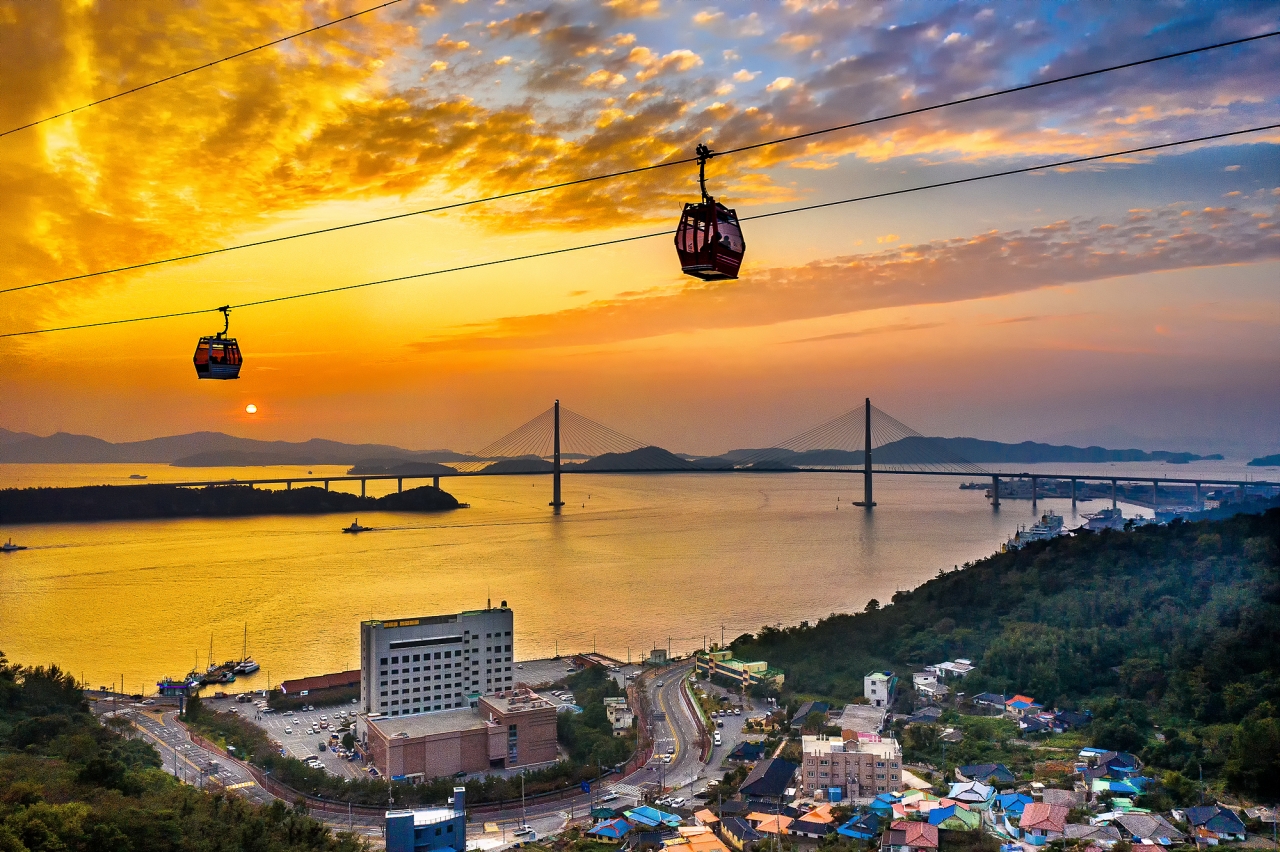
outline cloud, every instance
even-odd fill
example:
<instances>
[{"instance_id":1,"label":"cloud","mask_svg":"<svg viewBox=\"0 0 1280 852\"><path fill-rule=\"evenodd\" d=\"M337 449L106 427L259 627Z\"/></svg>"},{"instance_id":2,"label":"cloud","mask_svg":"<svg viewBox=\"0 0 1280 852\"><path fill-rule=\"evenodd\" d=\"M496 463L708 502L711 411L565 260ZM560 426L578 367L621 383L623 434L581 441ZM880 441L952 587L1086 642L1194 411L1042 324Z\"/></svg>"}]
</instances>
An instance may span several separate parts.
<instances>
[{"instance_id":1,"label":"cloud","mask_svg":"<svg viewBox=\"0 0 1280 852\"><path fill-rule=\"evenodd\" d=\"M645 47L637 47L632 50L628 58L632 62L641 66L642 70L636 74L636 80L643 82L668 73L681 73L704 64L701 57L687 49L676 49L660 57Z\"/></svg>"},{"instance_id":2,"label":"cloud","mask_svg":"<svg viewBox=\"0 0 1280 852\"><path fill-rule=\"evenodd\" d=\"M725 16L722 11L713 8L700 11L693 16L692 20L695 25L702 26L709 26L717 24L723 21Z\"/></svg>"},{"instance_id":3,"label":"cloud","mask_svg":"<svg viewBox=\"0 0 1280 852\"><path fill-rule=\"evenodd\" d=\"M769 92L776 92L785 90L791 87L795 84L795 79L788 76L781 76L772 81L765 89Z\"/></svg>"},{"instance_id":4,"label":"cloud","mask_svg":"<svg viewBox=\"0 0 1280 852\"><path fill-rule=\"evenodd\" d=\"M932 322L930 323L903 323L873 327L794 340L783 342L787 344L798 344L848 339L891 333L895 333L936 328L944 326L942 322Z\"/></svg>"},{"instance_id":5,"label":"cloud","mask_svg":"<svg viewBox=\"0 0 1280 852\"><path fill-rule=\"evenodd\" d=\"M420 351L527 349L599 344L713 329L752 327L886 308L981 299L1036 289L1158 271L1280 259L1280 232L1256 227L1255 211L1231 208L1192 210L1173 205L1108 227L1094 218L1063 221L1024 230L984 233L973 236L905 246L871 254L836 257L793 267L756 270L746 267L742 279L633 293L550 314L510 317L415 344ZM1265 225L1280 219L1280 207L1265 213Z\"/></svg>"},{"instance_id":6,"label":"cloud","mask_svg":"<svg viewBox=\"0 0 1280 852\"><path fill-rule=\"evenodd\" d=\"M758 76L759 72L753 72L746 69L741 69L732 75L732 79L737 82L749 82L753 80Z\"/></svg>"}]
</instances>

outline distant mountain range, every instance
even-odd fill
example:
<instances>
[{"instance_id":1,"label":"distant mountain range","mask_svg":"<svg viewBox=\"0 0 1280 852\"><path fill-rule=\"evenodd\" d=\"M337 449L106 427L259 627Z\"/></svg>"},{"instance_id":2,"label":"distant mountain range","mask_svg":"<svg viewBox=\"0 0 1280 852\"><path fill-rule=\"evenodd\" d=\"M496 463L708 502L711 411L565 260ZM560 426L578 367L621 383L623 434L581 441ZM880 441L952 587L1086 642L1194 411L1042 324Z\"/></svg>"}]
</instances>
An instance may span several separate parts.
<instances>
[{"instance_id":1,"label":"distant mountain range","mask_svg":"<svg viewBox=\"0 0 1280 852\"><path fill-rule=\"evenodd\" d=\"M95 437L62 433L44 437L0 428L0 463L158 463L189 467L341 464L351 466L351 474L393 474L418 475L444 472L444 463L484 461L476 457L448 450L413 451L381 444L351 444L321 439L302 442L267 441L237 437L217 432L204 432L116 444ZM1163 451L1062 446L1031 442L1012 444L969 438L909 437L872 451L876 463L897 464L956 462L1019 464L1054 462L1102 463L1107 462L1154 461L1178 464L1202 460L1221 460L1222 456ZM723 468L754 461L756 468L862 465L863 453L831 449L800 452L772 449L739 449L708 457L680 455L652 445L626 453L613 453L577 462L566 456L565 466L578 470L701 470ZM531 457L496 462L493 472L540 472L551 469L549 462Z\"/></svg>"}]
</instances>

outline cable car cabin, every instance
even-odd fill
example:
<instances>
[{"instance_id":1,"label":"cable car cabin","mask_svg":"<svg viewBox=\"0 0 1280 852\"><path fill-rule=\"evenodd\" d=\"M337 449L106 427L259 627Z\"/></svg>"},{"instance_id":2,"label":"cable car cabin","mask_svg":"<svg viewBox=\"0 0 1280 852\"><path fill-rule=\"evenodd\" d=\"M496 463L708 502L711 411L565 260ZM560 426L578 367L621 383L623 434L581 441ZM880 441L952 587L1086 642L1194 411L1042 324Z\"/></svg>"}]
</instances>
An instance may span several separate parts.
<instances>
[{"instance_id":1,"label":"cable car cabin","mask_svg":"<svg viewBox=\"0 0 1280 852\"><path fill-rule=\"evenodd\" d=\"M683 273L705 280L736 279L745 253L745 243L736 212L708 197L704 202L686 204L674 239Z\"/></svg>"},{"instance_id":2,"label":"cable car cabin","mask_svg":"<svg viewBox=\"0 0 1280 852\"><path fill-rule=\"evenodd\" d=\"M219 334L215 336L202 337L197 346L193 359L198 379L217 379L226 380L238 378L243 359L236 340Z\"/></svg>"}]
</instances>

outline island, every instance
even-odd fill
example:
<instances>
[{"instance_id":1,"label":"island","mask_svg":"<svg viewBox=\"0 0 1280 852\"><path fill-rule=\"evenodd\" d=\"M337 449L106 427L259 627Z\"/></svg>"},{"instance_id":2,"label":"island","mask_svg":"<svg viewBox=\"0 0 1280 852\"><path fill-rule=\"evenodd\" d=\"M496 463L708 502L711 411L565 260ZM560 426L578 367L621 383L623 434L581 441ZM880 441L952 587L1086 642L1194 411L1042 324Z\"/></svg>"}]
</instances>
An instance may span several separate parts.
<instances>
[{"instance_id":1,"label":"island","mask_svg":"<svg viewBox=\"0 0 1280 852\"><path fill-rule=\"evenodd\" d=\"M1280 453L1270 455L1256 458L1248 462L1248 466L1263 467L1280 467Z\"/></svg>"},{"instance_id":2,"label":"island","mask_svg":"<svg viewBox=\"0 0 1280 852\"><path fill-rule=\"evenodd\" d=\"M425 486L374 498L310 487L287 490L265 490L246 485L223 485L195 488L158 484L135 486L104 485L68 488L0 489L0 523L12 524L197 517L237 517L263 515L349 513L374 511L423 512L445 511L460 508L459 502L450 494L434 487Z\"/></svg>"}]
</instances>

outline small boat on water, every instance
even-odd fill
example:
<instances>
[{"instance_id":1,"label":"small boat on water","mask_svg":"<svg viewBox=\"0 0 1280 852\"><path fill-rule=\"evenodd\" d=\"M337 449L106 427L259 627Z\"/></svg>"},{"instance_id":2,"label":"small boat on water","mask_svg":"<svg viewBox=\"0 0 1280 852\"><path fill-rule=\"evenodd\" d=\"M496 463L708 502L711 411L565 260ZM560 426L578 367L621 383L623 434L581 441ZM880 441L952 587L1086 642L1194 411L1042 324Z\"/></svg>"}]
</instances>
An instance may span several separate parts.
<instances>
[{"instance_id":1,"label":"small boat on water","mask_svg":"<svg viewBox=\"0 0 1280 852\"><path fill-rule=\"evenodd\" d=\"M349 527L342 528L341 532L346 533L351 533L353 534L366 531L372 531L373 528L360 525L357 517Z\"/></svg>"},{"instance_id":2,"label":"small boat on water","mask_svg":"<svg viewBox=\"0 0 1280 852\"><path fill-rule=\"evenodd\" d=\"M27 549L27 546L13 544L11 537L7 542L0 546L0 552L9 553Z\"/></svg>"},{"instance_id":3,"label":"small boat on water","mask_svg":"<svg viewBox=\"0 0 1280 852\"><path fill-rule=\"evenodd\" d=\"M234 674L243 675L248 675L258 671L261 667L254 659L247 654L247 622L244 631L244 641L241 660L236 663L233 669Z\"/></svg>"},{"instance_id":4,"label":"small boat on water","mask_svg":"<svg viewBox=\"0 0 1280 852\"><path fill-rule=\"evenodd\" d=\"M131 480L145 480L148 478L147 475L135 474L130 474L128 478Z\"/></svg>"}]
</instances>

